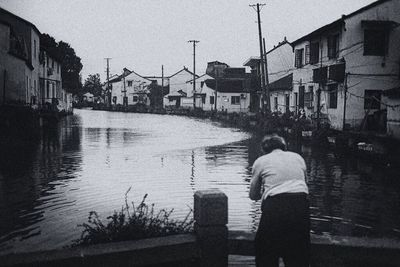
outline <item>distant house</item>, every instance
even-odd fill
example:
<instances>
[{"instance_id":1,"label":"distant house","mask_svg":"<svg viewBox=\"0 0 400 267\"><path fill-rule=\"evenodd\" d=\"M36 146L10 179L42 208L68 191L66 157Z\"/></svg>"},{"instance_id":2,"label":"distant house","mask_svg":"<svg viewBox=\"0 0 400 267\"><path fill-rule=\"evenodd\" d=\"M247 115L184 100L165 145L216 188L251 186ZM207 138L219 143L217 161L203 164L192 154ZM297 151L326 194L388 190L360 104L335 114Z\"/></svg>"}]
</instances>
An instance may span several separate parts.
<instances>
[{"instance_id":1,"label":"distant house","mask_svg":"<svg viewBox=\"0 0 400 267\"><path fill-rule=\"evenodd\" d=\"M94 99L94 95L88 92L84 94L83 95L83 101L89 103L93 103Z\"/></svg>"},{"instance_id":2,"label":"distant house","mask_svg":"<svg viewBox=\"0 0 400 267\"><path fill-rule=\"evenodd\" d=\"M109 81L112 92L111 94L112 104L115 105L122 105L127 106L141 104L146 105L150 105L150 101L148 97L148 87L152 82L152 81L124 67L123 73L117 77Z\"/></svg>"},{"instance_id":3,"label":"distant house","mask_svg":"<svg viewBox=\"0 0 400 267\"><path fill-rule=\"evenodd\" d=\"M205 81L207 80L211 80L214 78L206 74L204 74L200 76L200 77L196 79L196 96L195 94L196 102L196 107L207 111L216 110L215 92L212 88L208 87ZM187 81L187 90L192 90L193 86L193 79Z\"/></svg>"},{"instance_id":4,"label":"distant house","mask_svg":"<svg viewBox=\"0 0 400 267\"><path fill-rule=\"evenodd\" d=\"M399 102L400 81L399 76L399 66L400 50L398 46L400 42L400 2L396 0L379 0L318 29L300 38L292 43L294 50L293 93L297 108L305 108L306 114L314 119L319 116L327 120L333 128L340 129L344 127L359 130L367 130L387 133L400 138L400 124L398 119L400 111L400 107L395 105ZM311 99L306 97L307 93L313 94Z\"/></svg>"},{"instance_id":5,"label":"distant house","mask_svg":"<svg viewBox=\"0 0 400 267\"><path fill-rule=\"evenodd\" d=\"M0 103L18 104L21 105L29 105L37 107L39 97L39 64L40 32L35 25L0 7Z\"/></svg>"},{"instance_id":6,"label":"distant house","mask_svg":"<svg viewBox=\"0 0 400 267\"><path fill-rule=\"evenodd\" d=\"M188 89L186 81L193 79L193 73L189 71L185 66L184 68L169 77L169 93L170 94L166 95L165 107L176 107L193 108L193 89ZM195 76L198 78L198 75Z\"/></svg>"},{"instance_id":7,"label":"distant house","mask_svg":"<svg viewBox=\"0 0 400 267\"><path fill-rule=\"evenodd\" d=\"M270 93L270 106L272 112L279 112L286 113L295 110L296 103L292 95L293 81L293 75L292 73L294 69L293 64L293 49L290 43L285 39L266 53L268 69L268 86ZM261 74L260 65L260 57L252 57L246 61L243 65L251 68L251 74L252 80L256 87L260 87L260 82L256 85L257 76L259 78ZM254 95L254 102L257 103L258 98Z\"/></svg>"},{"instance_id":8,"label":"distant house","mask_svg":"<svg viewBox=\"0 0 400 267\"><path fill-rule=\"evenodd\" d=\"M235 68L225 67L223 73L218 77L213 77L204 81L206 86L212 90L216 91L216 96L214 105L218 111L225 111L229 113L235 112L239 113L244 112L249 112L250 103L249 80L245 72L245 68Z\"/></svg>"},{"instance_id":9,"label":"distant house","mask_svg":"<svg viewBox=\"0 0 400 267\"><path fill-rule=\"evenodd\" d=\"M72 94L65 91L62 86L61 68L61 64L53 57L43 48L41 48L40 53L40 61L39 78L40 98L38 101L42 108L46 108L53 107L53 111L72 112Z\"/></svg>"}]
</instances>

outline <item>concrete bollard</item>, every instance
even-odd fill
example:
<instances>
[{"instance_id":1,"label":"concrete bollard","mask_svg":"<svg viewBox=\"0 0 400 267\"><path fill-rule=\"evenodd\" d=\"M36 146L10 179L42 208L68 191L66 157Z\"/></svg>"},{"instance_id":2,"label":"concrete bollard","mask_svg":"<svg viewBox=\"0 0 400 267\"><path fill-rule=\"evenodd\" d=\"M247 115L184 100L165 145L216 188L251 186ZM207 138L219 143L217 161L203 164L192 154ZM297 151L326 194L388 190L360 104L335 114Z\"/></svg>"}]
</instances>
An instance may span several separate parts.
<instances>
[{"instance_id":1,"label":"concrete bollard","mask_svg":"<svg viewBox=\"0 0 400 267\"><path fill-rule=\"evenodd\" d=\"M223 267L228 266L228 230L226 225L228 220L228 209L227 196L219 190L201 190L194 193L194 209L195 231L200 249L200 267Z\"/></svg>"}]
</instances>

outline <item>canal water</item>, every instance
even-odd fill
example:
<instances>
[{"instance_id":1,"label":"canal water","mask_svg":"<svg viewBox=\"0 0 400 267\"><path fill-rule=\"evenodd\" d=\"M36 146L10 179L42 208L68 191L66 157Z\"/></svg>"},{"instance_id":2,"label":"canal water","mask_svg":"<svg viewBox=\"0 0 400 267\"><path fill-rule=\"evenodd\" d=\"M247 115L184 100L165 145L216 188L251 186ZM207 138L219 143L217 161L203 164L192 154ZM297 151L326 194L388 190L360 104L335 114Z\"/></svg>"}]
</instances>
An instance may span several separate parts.
<instances>
[{"instance_id":1,"label":"canal water","mask_svg":"<svg viewBox=\"0 0 400 267\"><path fill-rule=\"evenodd\" d=\"M147 203L155 203L156 209L174 209L173 217L184 218L192 208L194 191L202 189L218 188L227 194L229 201L229 230L255 231L260 217L260 203L249 200L248 194L252 163L261 154L259 146L260 137L212 121L176 116L109 112L86 110L75 110L75 115L65 118L58 127L44 133L40 140L29 145L17 146L2 144L0 156L0 254L58 248L68 245L80 236L82 228L77 225L86 222L90 211L97 211L104 219L115 210L120 210L124 202L125 192L130 188L128 200L139 204L144 195L148 194ZM386 166L381 162L338 153L329 148L298 144L290 144L290 149L301 153L307 163L312 215L312 231L317 234L328 235L382 237L400 239L400 166Z\"/></svg>"}]
</instances>

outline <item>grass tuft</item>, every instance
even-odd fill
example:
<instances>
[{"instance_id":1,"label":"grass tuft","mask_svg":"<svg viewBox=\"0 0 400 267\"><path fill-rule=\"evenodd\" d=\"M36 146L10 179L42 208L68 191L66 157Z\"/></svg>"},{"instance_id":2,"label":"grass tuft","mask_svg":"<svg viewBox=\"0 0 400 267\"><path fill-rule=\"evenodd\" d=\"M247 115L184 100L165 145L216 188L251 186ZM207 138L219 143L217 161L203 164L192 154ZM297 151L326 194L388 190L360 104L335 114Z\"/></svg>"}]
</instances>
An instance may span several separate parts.
<instances>
[{"instance_id":1,"label":"grass tuft","mask_svg":"<svg viewBox=\"0 0 400 267\"><path fill-rule=\"evenodd\" d=\"M80 238L75 240L73 246L89 245L103 243L133 240L155 237L160 237L169 235L189 233L193 232L193 213L192 208L183 220L170 219L174 209L169 210L162 209L156 213L154 203L149 206L146 202L147 194L145 194L141 202L136 207L134 202L128 203L128 194L131 189L130 187L125 194L125 202L120 211L115 211L112 215L107 217L105 223L101 220L97 212L93 211L89 212L88 222L77 226L84 228Z\"/></svg>"}]
</instances>

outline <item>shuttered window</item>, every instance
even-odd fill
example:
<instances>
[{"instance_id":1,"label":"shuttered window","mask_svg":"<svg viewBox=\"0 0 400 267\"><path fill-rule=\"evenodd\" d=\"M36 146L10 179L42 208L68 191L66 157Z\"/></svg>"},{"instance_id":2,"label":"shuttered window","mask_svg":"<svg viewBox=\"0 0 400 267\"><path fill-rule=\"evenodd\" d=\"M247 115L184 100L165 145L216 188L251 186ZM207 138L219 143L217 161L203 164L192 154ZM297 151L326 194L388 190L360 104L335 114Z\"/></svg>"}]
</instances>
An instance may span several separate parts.
<instances>
[{"instance_id":1,"label":"shuttered window","mask_svg":"<svg viewBox=\"0 0 400 267\"><path fill-rule=\"evenodd\" d=\"M336 35L332 35L328 37L328 57L329 59L333 59L338 57L338 42L339 36L337 33Z\"/></svg>"},{"instance_id":2,"label":"shuttered window","mask_svg":"<svg viewBox=\"0 0 400 267\"><path fill-rule=\"evenodd\" d=\"M305 64L309 64L310 62L310 45L306 45L305 48Z\"/></svg>"},{"instance_id":3,"label":"shuttered window","mask_svg":"<svg viewBox=\"0 0 400 267\"><path fill-rule=\"evenodd\" d=\"M304 49L296 49L295 52L295 67L297 68L301 68L303 65L303 61Z\"/></svg>"},{"instance_id":4,"label":"shuttered window","mask_svg":"<svg viewBox=\"0 0 400 267\"><path fill-rule=\"evenodd\" d=\"M310 44L310 64L315 64L319 62L319 43L317 42L315 42Z\"/></svg>"},{"instance_id":5,"label":"shuttered window","mask_svg":"<svg viewBox=\"0 0 400 267\"><path fill-rule=\"evenodd\" d=\"M336 84L329 84L328 87L328 98L329 104L328 108L332 109L336 109L337 107L338 98L338 94L337 89L338 91L338 85Z\"/></svg>"}]
</instances>

